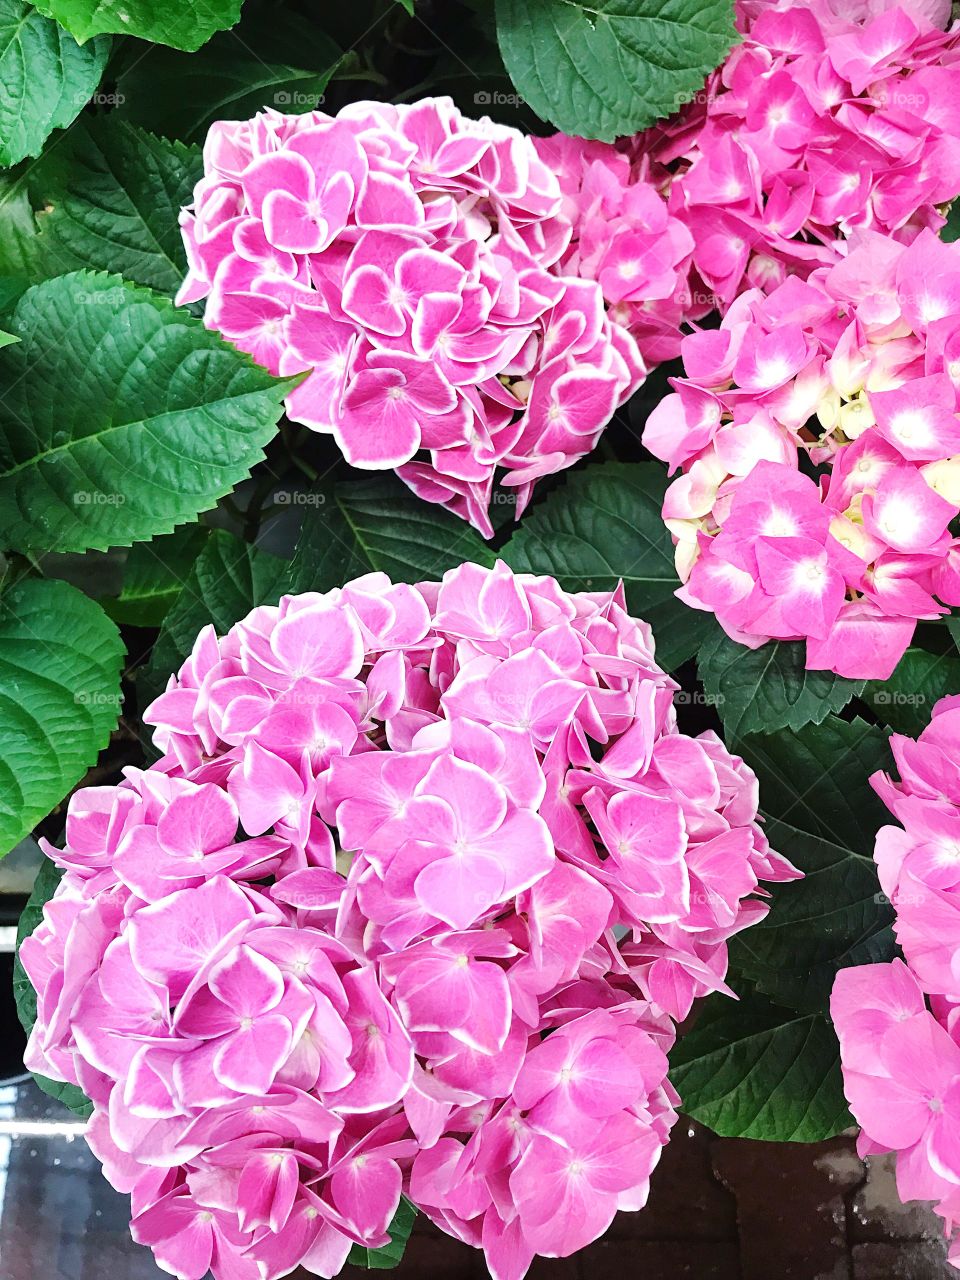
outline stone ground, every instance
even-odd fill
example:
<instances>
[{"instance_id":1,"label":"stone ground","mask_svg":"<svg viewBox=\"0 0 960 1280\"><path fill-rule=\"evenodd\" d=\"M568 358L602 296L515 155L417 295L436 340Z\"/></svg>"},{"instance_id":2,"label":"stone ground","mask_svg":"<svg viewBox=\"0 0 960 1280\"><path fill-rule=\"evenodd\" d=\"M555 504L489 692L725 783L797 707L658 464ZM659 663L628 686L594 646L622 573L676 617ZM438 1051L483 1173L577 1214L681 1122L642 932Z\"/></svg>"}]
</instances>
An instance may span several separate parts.
<instances>
[{"instance_id":1,"label":"stone ground","mask_svg":"<svg viewBox=\"0 0 960 1280\"><path fill-rule=\"evenodd\" d=\"M924 1206L900 1206L889 1161L860 1162L852 1138L842 1137L817 1146L777 1145L720 1139L681 1120L654 1177L650 1203L642 1213L619 1216L606 1238L573 1260L540 1260L531 1271L530 1280L761 1280L957 1280L958 1273L947 1266L935 1219ZM128 1231L128 1201L109 1188L78 1132L74 1117L26 1080L0 1085L0 1280L164 1280L148 1251L132 1243ZM401 1267L392 1274L399 1280L487 1280L481 1256L440 1234L420 1218ZM348 1267L349 1280L371 1279L371 1273ZM309 1280L301 1271L293 1280Z\"/></svg>"},{"instance_id":2,"label":"stone ground","mask_svg":"<svg viewBox=\"0 0 960 1280\"><path fill-rule=\"evenodd\" d=\"M680 1121L654 1178L650 1200L643 1213L619 1215L606 1238L572 1260L540 1260L530 1272L530 1280L617 1280L633 1275L649 1280L945 1280L958 1275L947 1263L935 1216L924 1206L899 1204L890 1160L859 1161L853 1138L838 1138L817 1147L718 1139L699 1126ZM480 1259L419 1220L396 1280L484 1280L487 1274ZM342 1274L356 1280L365 1273L350 1267Z\"/></svg>"}]
</instances>

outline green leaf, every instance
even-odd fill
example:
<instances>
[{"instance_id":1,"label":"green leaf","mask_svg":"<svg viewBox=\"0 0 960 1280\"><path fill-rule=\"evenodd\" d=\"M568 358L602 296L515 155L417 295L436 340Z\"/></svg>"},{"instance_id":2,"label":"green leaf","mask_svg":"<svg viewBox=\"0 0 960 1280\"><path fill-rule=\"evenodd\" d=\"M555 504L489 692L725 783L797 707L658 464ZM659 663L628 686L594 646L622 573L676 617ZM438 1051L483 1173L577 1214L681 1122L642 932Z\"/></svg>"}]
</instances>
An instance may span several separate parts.
<instances>
[{"instance_id":1,"label":"green leaf","mask_svg":"<svg viewBox=\"0 0 960 1280\"><path fill-rule=\"evenodd\" d=\"M650 623L657 641L657 661L671 671L697 651L707 631L714 625L712 615L692 609L674 597L680 583L675 570L673 545L660 514L667 479L664 467L654 463L628 464L611 462L594 464L573 473L525 516L502 556L515 570L555 576L567 591L611 591L623 579L631 612Z\"/></svg>"},{"instance_id":2,"label":"green leaf","mask_svg":"<svg viewBox=\"0 0 960 1280\"><path fill-rule=\"evenodd\" d=\"M837 1040L830 1023L821 1014L796 1014L778 1007L754 992L737 1001L713 994L702 1003L693 1029L679 1039L671 1055L671 1080L681 1095L683 1111L722 1136L777 1141L819 1142L840 1132L853 1123L844 1098Z\"/></svg>"},{"instance_id":3,"label":"green leaf","mask_svg":"<svg viewBox=\"0 0 960 1280\"><path fill-rule=\"evenodd\" d=\"M378 1249L371 1249L355 1244L348 1255L348 1263L370 1269L392 1269L400 1264L410 1235L417 1211L413 1204L405 1197L401 1197L400 1203L389 1228L390 1243Z\"/></svg>"},{"instance_id":4,"label":"green leaf","mask_svg":"<svg viewBox=\"0 0 960 1280\"><path fill-rule=\"evenodd\" d=\"M174 295L188 269L178 222L180 208L191 201L194 184L203 170L199 149L158 138L109 115L78 124L56 149L32 166L24 176L33 222L32 231L25 219L10 243L0 243L0 269L17 272L27 268L34 280L57 276L81 268L119 272L126 280ZM4 212L4 219L13 216L14 210Z\"/></svg>"},{"instance_id":5,"label":"green leaf","mask_svg":"<svg viewBox=\"0 0 960 1280\"><path fill-rule=\"evenodd\" d=\"M44 577L63 580L97 601L106 609L105 598L118 596L122 590L124 568L129 551L125 548L115 548L106 552L92 551L81 553L48 553L37 557L36 566Z\"/></svg>"},{"instance_id":6,"label":"green leaf","mask_svg":"<svg viewBox=\"0 0 960 1280\"><path fill-rule=\"evenodd\" d=\"M732 0L585 0L496 0L498 37L503 59L515 85L534 111L566 133L609 141L636 132L675 111L703 85L705 75L719 64L736 38Z\"/></svg>"},{"instance_id":7,"label":"green leaf","mask_svg":"<svg viewBox=\"0 0 960 1280\"><path fill-rule=\"evenodd\" d=\"M872 853L876 831L891 818L869 783L870 775L891 765L885 732L859 719L848 722L831 715L822 724L743 739L737 748L759 777L761 808L766 820L764 829L772 847L792 861L804 874L804 879L772 887L772 907L766 918L730 941L730 966L779 1002L804 1011L825 1011L836 971L847 966L890 959L895 952L892 930L893 911L881 891Z\"/></svg>"},{"instance_id":8,"label":"green leaf","mask_svg":"<svg viewBox=\"0 0 960 1280\"><path fill-rule=\"evenodd\" d=\"M396 0L406 11L410 16L414 16L414 0Z\"/></svg>"},{"instance_id":9,"label":"green leaf","mask_svg":"<svg viewBox=\"0 0 960 1280\"><path fill-rule=\"evenodd\" d=\"M703 644L698 656L698 671L709 699L717 708L728 734L733 738L753 733L771 733L785 727L796 729L809 722L820 723L830 712L840 710L863 688L863 682L854 682L825 671L807 671L804 666L804 645L800 642L773 641L752 650L734 641L719 629Z\"/></svg>"},{"instance_id":10,"label":"green leaf","mask_svg":"<svg viewBox=\"0 0 960 1280\"><path fill-rule=\"evenodd\" d=\"M0 348L21 341L18 337L0 330Z\"/></svg>"},{"instance_id":11,"label":"green leaf","mask_svg":"<svg viewBox=\"0 0 960 1280\"><path fill-rule=\"evenodd\" d=\"M116 622L144 627L160 626L169 610L178 599L209 534L209 529L200 525L185 525L168 535L134 545L127 555L123 573L123 583L120 595L100 601L106 611Z\"/></svg>"},{"instance_id":12,"label":"green leaf","mask_svg":"<svg viewBox=\"0 0 960 1280\"><path fill-rule=\"evenodd\" d=\"M165 618L146 670L137 674L141 709L162 691L169 675L179 667L191 651L200 629L212 623L219 635L224 634L256 605L276 602L287 589L290 563L246 543L234 535L223 530L213 530Z\"/></svg>"},{"instance_id":13,"label":"green leaf","mask_svg":"<svg viewBox=\"0 0 960 1280\"><path fill-rule=\"evenodd\" d=\"M918 648L909 648L901 659L890 678L885 681L870 681L861 697L875 714L894 731L916 737L929 722L935 703L944 696L960 693L960 658L950 654L934 654Z\"/></svg>"},{"instance_id":14,"label":"green leaf","mask_svg":"<svg viewBox=\"0 0 960 1280\"><path fill-rule=\"evenodd\" d=\"M0 526L11 549L74 551L122 546L165 532L205 511L248 474L274 432L289 381L277 380L186 313L151 292L124 284L118 276L79 272L39 284L22 296L9 325L22 342L0 351L0 384L8 388L0 406Z\"/></svg>"},{"instance_id":15,"label":"green leaf","mask_svg":"<svg viewBox=\"0 0 960 1280\"><path fill-rule=\"evenodd\" d=\"M325 590L373 570L385 572L397 583L440 579L445 571L467 560L492 567L496 554L468 524L437 506L418 499L396 478L379 478L373 481L338 485L334 491L318 490L314 507L310 507L291 567L291 591Z\"/></svg>"},{"instance_id":16,"label":"green leaf","mask_svg":"<svg viewBox=\"0 0 960 1280\"><path fill-rule=\"evenodd\" d=\"M496 122L534 134L542 130L542 123L517 92L505 69L497 44L494 30L489 41L477 15L464 13L446 46L417 91L432 96L450 96L468 115L489 117Z\"/></svg>"},{"instance_id":17,"label":"green leaf","mask_svg":"<svg viewBox=\"0 0 960 1280\"><path fill-rule=\"evenodd\" d=\"M28 185L32 164L27 162L8 172L0 172L0 271L4 278L4 311L8 312L10 307L34 280L33 276L36 250L37 224L29 193ZM50 154L55 155L58 148L51 148Z\"/></svg>"},{"instance_id":18,"label":"green leaf","mask_svg":"<svg viewBox=\"0 0 960 1280\"><path fill-rule=\"evenodd\" d=\"M770 915L731 942L730 969L753 980L759 988L795 1010L825 1012L836 973L842 968L891 960L897 954L892 930L893 912L880 888L874 864L844 847L772 821L765 828L775 848L803 869L806 879L774 888Z\"/></svg>"},{"instance_id":19,"label":"green leaf","mask_svg":"<svg viewBox=\"0 0 960 1280\"><path fill-rule=\"evenodd\" d=\"M13 985L16 1007L21 1024L29 1037L37 1017L37 995L19 959L19 949L24 939L31 935L43 918L43 905L52 898L63 874L50 859L44 857L30 897L20 917L17 938L17 954L14 962ZM73 1112L85 1119L92 1114L93 1106L77 1086L50 1079L34 1072L32 1077L43 1091L62 1102Z\"/></svg>"},{"instance_id":20,"label":"green leaf","mask_svg":"<svg viewBox=\"0 0 960 1280\"><path fill-rule=\"evenodd\" d=\"M344 54L316 21L308 22L285 9L273 9L266 20L258 13L245 18L235 30L217 35L198 53L192 55L158 47L143 59L134 60L118 77L119 112L124 117L157 133L202 142L211 123L221 119L243 120L270 106L287 114L299 114L322 107L328 82L341 65Z\"/></svg>"},{"instance_id":21,"label":"green leaf","mask_svg":"<svg viewBox=\"0 0 960 1280\"><path fill-rule=\"evenodd\" d=\"M884 731L857 718L849 722L831 714L823 723L773 735L757 735L738 741L737 748L761 779L762 812L828 840L832 839L871 857L876 827L890 820L890 815L869 784L869 775L892 764Z\"/></svg>"},{"instance_id":22,"label":"green leaf","mask_svg":"<svg viewBox=\"0 0 960 1280\"><path fill-rule=\"evenodd\" d=\"M0 315L7 314L13 307L32 282L25 276L13 274L9 275L0 274ZM0 202L2 202L2 195L0 195ZM13 334L6 337L13 338Z\"/></svg>"},{"instance_id":23,"label":"green leaf","mask_svg":"<svg viewBox=\"0 0 960 1280\"><path fill-rule=\"evenodd\" d=\"M214 33L235 25L240 17L241 0L37 0L37 8L48 17L54 19L82 43L102 33L122 34L190 51L198 50Z\"/></svg>"},{"instance_id":24,"label":"green leaf","mask_svg":"<svg viewBox=\"0 0 960 1280\"><path fill-rule=\"evenodd\" d=\"M950 635L957 649L960 650L960 614L946 616L943 620Z\"/></svg>"},{"instance_id":25,"label":"green leaf","mask_svg":"<svg viewBox=\"0 0 960 1280\"><path fill-rule=\"evenodd\" d=\"M940 235L945 242L951 243L960 239L960 197L951 203L947 213L947 223L941 230Z\"/></svg>"},{"instance_id":26,"label":"green leaf","mask_svg":"<svg viewBox=\"0 0 960 1280\"><path fill-rule=\"evenodd\" d=\"M67 127L77 117L98 85L109 55L110 41L102 38L85 47L29 4L16 0L0 0L0 166L11 166L27 156L38 155L47 137L56 129Z\"/></svg>"},{"instance_id":27,"label":"green leaf","mask_svg":"<svg viewBox=\"0 0 960 1280\"><path fill-rule=\"evenodd\" d=\"M121 700L119 676L124 649L116 628L99 607L65 582L28 579L0 594L0 853L6 853L55 806L93 763L117 722Z\"/></svg>"}]
</instances>

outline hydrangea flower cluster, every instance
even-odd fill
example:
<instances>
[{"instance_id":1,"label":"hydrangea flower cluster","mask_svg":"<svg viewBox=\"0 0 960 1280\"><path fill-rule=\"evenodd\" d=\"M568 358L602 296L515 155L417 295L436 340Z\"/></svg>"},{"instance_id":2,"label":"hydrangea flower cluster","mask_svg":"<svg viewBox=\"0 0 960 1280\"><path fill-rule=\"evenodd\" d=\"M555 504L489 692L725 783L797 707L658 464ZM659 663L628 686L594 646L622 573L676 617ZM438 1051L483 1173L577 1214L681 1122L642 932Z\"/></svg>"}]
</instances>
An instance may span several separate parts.
<instances>
[{"instance_id":1,"label":"hydrangea flower cluster","mask_svg":"<svg viewBox=\"0 0 960 1280\"><path fill-rule=\"evenodd\" d=\"M897 1152L896 1178L902 1200L933 1200L949 1235L960 1225L960 972L958 966L960 931L960 697L951 695L936 704L931 721L916 740L894 733L890 742L901 781L879 772L870 780L900 825L880 828L874 851L881 885L896 911L895 931L906 960L844 969L836 977L830 1008L840 1040L845 1092L861 1129L860 1153ZM960 1240L954 1239L950 1260L960 1268Z\"/></svg>"},{"instance_id":2,"label":"hydrangea flower cluster","mask_svg":"<svg viewBox=\"0 0 960 1280\"><path fill-rule=\"evenodd\" d=\"M686 375L649 416L643 441L654 454L684 471L667 490L662 514L676 541L682 598L695 607L712 610L729 635L753 648L772 638L806 640L806 665L855 678L887 678L910 641L918 619L935 618L960 601L958 541L949 527L960 510L960 249L925 230L908 246L874 232L856 232L846 257L835 266L816 270L806 282L790 277L768 295L753 289L736 299L717 330L694 333L682 341Z\"/></svg>"},{"instance_id":3,"label":"hydrangea flower cluster","mask_svg":"<svg viewBox=\"0 0 960 1280\"><path fill-rule=\"evenodd\" d=\"M563 265L601 283L611 316L631 329L648 364L677 356L683 322L695 321L716 308L722 315L744 288L771 290L786 279L835 262L843 240L858 228L873 229L909 243L921 228L944 225L938 206L953 199L960 187L960 117L954 84L960 51L960 28L945 32L951 16L948 0L904 0L899 4L737 0L737 23L743 38L723 64L675 115L642 134L612 145L555 137L537 142L538 152L559 175L574 233Z\"/></svg>"},{"instance_id":4,"label":"hydrangea flower cluster","mask_svg":"<svg viewBox=\"0 0 960 1280\"><path fill-rule=\"evenodd\" d=\"M355 103L333 118L321 112L286 117L270 110L247 122L214 124L205 144L205 172L181 221L191 269L177 301L207 299L205 321L274 372L310 374L287 398L289 418L334 437L348 463L366 469L395 469L419 496L450 508L492 537L488 509L496 471L517 491L519 515L537 478L564 468L591 450L616 409L639 386L645 370L628 333L607 320L598 284L563 274L558 265L571 237L557 180L519 131L461 116L449 99L426 99L411 106Z\"/></svg>"},{"instance_id":5,"label":"hydrangea flower cluster","mask_svg":"<svg viewBox=\"0 0 960 1280\"><path fill-rule=\"evenodd\" d=\"M682 322L700 319L717 306L711 291L701 285L695 298L691 274L695 241L685 221L674 212L663 192L670 179L661 176L659 185L649 178L650 164L642 152L633 160L621 146L557 135L535 140L536 149L546 165L557 175L564 198L563 210L574 231L561 262L563 270L600 284L610 318L633 334L647 367L678 356Z\"/></svg>"},{"instance_id":6,"label":"hydrangea flower cluster","mask_svg":"<svg viewBox=\"0 0 960 1280\"><path fill-rule=\"evenodd\" d=\"M676 728L672 682L655 664L650 628L627 615L622 593L567 595L554 580L465 564L434 584L394 585L382 574L257 608L222 638L206 627L181 671L147 713L163 758L112 787L81 790L71 799L64 850L47 849L65 875L20 956L40 998L26 1061L32 1070L80 1085L95 1104L89 1139L113 1185L132 1195L133 1234L185 1280L275 1280L301 1263L320 1276L336 1275L354 1242L381 1247L402 1192L450 1234L483 1250L497 1280L520 1280L535 1254L568 1255L603 1233L617 1209L639 1209L676 1113L665 1053L696 996L726 989L726 939L766 914L761 884L797 876L757 826L757 778L710 732L691 738Z\"/></svg>"},{"instance_id":7,"label":"hydrangea flower cluster","mask_svg":"<svg viewBox=\"0 0 960 1280\"><path fill-rule=\"evenodd\" d=\"M685 111L636 139L637 150L670 173L670 209L685 222L695 241L693 264L700 278L715 294L722 313L744 286L769 287L833 260L833 241L865 227L909 242L923 226L938 229L944 222L936 206L953 199L960 187L960 114L957 110L954 68L960 56L960 30L945 31L952 11L947 0L867 0L849 5L838 0L778 0L737 0L737 24L744 37Z\"/></svg>"}]
</instances>

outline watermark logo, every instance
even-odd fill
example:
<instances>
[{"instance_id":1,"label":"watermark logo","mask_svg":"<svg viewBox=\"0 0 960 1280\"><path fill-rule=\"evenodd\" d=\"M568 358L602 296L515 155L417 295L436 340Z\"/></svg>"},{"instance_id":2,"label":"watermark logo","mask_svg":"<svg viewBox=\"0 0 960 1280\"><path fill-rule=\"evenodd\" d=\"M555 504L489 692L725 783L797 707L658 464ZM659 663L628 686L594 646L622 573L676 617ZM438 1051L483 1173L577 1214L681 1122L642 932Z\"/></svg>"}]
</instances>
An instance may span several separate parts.
<instances>
[{"instance_id":1,"label":"watermark logo","mask_svg":"<svg viewBox=\"0 0 960 1280\"><path fill-rule=\"evenodd\" d=\"M308 93L301 91L278 90L273 96L273 103L275 107L303 109L315 109L323 105L325 101L325 95L321 93Z\"/></svg>"},{"instance_id":2,"label":"watermark logo","mask_svg":"<svg viewBox=\"0 0 960 1280\"><path fill-rule=\"evenodd\" d=\"M326 495L322 493L296 490L278 490L273 494L275 503L280 506L303 507L311 507L318 508L324 506L326 502Z\"/></svg>"},{"instance_id":3,"label":"watermark logo","mask_svg":"<svg viewBox=\"0 0 960 1280\"><path fill-rule=\"evenodd\" d=\"M881 689L876 692L873 697L874 705L894 707L924 707L929 701L928 695L918 692L911 692L899 690Z\"/></svg>"},{"instance_id":4,"label":"watermark logo","mask_svg":"<svg viewBox=\"0 0 960 1280\"><path fill-rule=\"evenodd\" d=\"M924 113L930 105L930 94L919 86L912 83L912 77L900 81L896 80L880 88L878 96L884 106L915 115Z\"/></svg>"},{"instance_id":5,"label":"watermark logo","mask_svg":"<svg viewBox=\"0 0 960 1280\"><path fill-rule=\"evenodd\" d=\"M687 106L697 106L709 108L716 100L718 96L716 92L705 87L692 91L680 91L674 94L673 99L675 111Z\"/></svg>"},{"instance_id":6,"label":"watermark logo","mask_svg":"<svg viewBox=\"0 0 960 1280\"><path fill-rule=\"evenodd\" d=\"M698 309L715 310L718 305L718 299L715 293L704 290L692 290L684 288L677 292L677 300L688 310L694 308Z\"/></svg>"},{"instance_id":7,"label":"watermark logo","mask_svg":"<svg viewBox=\"0 0 960 1280\"><path fill-rule=\"evenodd\" d=\"M527 105L525 98L521 95L498 90L494 91L480 90L474 94L474 105L483 107L498 106L519 107Z\"/></svg>"},{"instance_id":8,"label":"watermark logo","mask_svg":"<svg viewBox=\"0 0 960 1280\"><path fill-rule=\"evenodd\" d=\"M127 499L123 493L96 491L76 491L73 496L73 504L79 506L123 506Z\"/></svg>"},{"instance_id":9,"label":"watermark logo","mask_svg":"<svg viewBox=\"0 0 960 1280\"><path fill-rule=\"evenodd\" d=\"M905 892L898 889L896 899L892 899L888 895L881 891L873 895L873 902L878 905L891 907L896 910L900 910L906 907L916 907L923 906L928 899L923 894Z\"/></svg>"},{"instance_id":10,"label":"watermark logo","mask_svg":"<svg viewBox=\"0 0 960 1280\"><path fill-rule=\"evenodd\" d=\"M76 305L81 306L107 306L115 308L123 304L129 297L127 290L121 286L116 286L109 289L90 291L80 290L74 293L73 298Z\"/></svg>"},{"instance_id":11,"label":"watermark logo","mask_svg":"<svg viewBox=\"0 0 960 1280\"><path fill-rule=\"evenodd\" d=\"M98 90L91 95L80 93L74 95L73 102L78 110L88 105L99 107L108 107L112 108L122 106L126 100L126 96L119 92L106 92L102 90Z\"/></svg>"},{"instance_id":12,"label":"watermark logo","mask_svg":"<svg viewBox=\"0 0 960 1280\"><path fill-rule=\"evenodd\" d=\"M114 706L119 707L123 701L123 695L118 691L114 692L96 691L77 691L74 695L74 704L86 706Z\"/></svg>"},{"instance_id":13,"label":"watermark logo","mask_svg":"<svg viewBox=\"0 0 960 1280\"><path fill-rule=\"evenodd\" d=\"M684 706L695 706L718 707L725 703L725 696L719 693L715 694L709 693L704 690L695 690L691 691L680 689L675 692L673 699L675 705Z\"/></svg>"}]
</instances>

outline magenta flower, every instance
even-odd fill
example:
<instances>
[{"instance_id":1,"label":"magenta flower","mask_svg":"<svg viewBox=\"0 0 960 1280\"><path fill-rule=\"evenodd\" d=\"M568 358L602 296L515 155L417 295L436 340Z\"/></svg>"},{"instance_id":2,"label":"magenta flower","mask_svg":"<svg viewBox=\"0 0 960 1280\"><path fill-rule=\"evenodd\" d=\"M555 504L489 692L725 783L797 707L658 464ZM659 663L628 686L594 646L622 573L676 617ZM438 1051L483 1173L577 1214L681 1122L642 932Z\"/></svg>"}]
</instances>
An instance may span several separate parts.
<instances>
[{"instance_id":1,"label":"magenta flower","mask_svg":"<svg viewBox=\"0 0 960 1280\"><path fill-rule=\"evenodd\" d=\"M531 1248L548 1256L568 1256L606 1232L618 1208L629 1201L630 1192L644 1186L649 1177L659 1144L647 1126L627 1112L604 1122L594 1122L580 1138L564 1145L538 1133L533 1136L510 1181L510 1191L516 1199L522 1236Z\"/></svg>"},{"instance_id":2,"label":"magenta flower","mask_svg":"<svg viewBox=\"0 0 960 1280\"><path fill-rule=\"evenodd\" d=\"M518 488L517 515L529 499L534 479L568 466L592 450L616 408L639 386L645 371L634 341L606 318L600 285L579 279L560 262L571 233L557 180L530 140L514 130L460 116L449 99L428 99L409 107L359 102L332 118L319 112L287 117L268 111L250 122L214 124L205 149L207 168L181 221L191 269L178 300L206 299L205 321L275 372L309 374L287 399L288 416L314 430L332 434L348 462L363 469L395 469L420 497L443 504L492 537L488 509L495 477ZM644 216L666 218L657 197Z\"/></svg>"},{"instance_id":3,"label":"magenta flower","mask_svg":"<svg viewBox=\"0 0 960 1280\"><path fill-rule=\"evenodd\" d=\"M803 278L844 258L846 240L855 230L870 229L909 245L921 229L943 226L943 208L960 190L960 120L954 106L954 65L960 39L946 2L842 5L804 0L738 0L735 8L740 40L724 63L673 117L632 138L611 145L557 136L536 141L537 151L558 175L573 235L561 261L565 269L601 286L610 317L632 333L648 365L677 356L686 327L716 309L723 315L739 295L754 288L769 294L790 276ZM785 335L779 335L777 361L788 368ZM758 371L764 391L774 385Z\"/></svg>"},{"instance_id":4,"label":"magenta flower","mask_svg":"<svg viewBox=\"0 0 960 1280\"><path fill-rule=\"evenodd\" d=\"M960 731L959 699L947 696L935 705L932 718L917 740L894 734L890 740L901 781L879 773L870 780L900 825L880 828L874 852L882 888L896 911L895 929L905 960L841 970L836 979L830 1009L840 1040L845 1092L861 1129L861 1150L897 1152L896 1175L901 1198L933 1200L950 1236L960 1218L960 1051L957 1040L960 975L957 960L960 931L960 772L956 763ZM960 1253L954 1240L951 1259Z\"/></svg>"},{"instance_id":5,"label":"magenta flower","mask_svg":"<svg viewBox=\"0 0 960 1280\"><path fill-rule=\"evenodd\" d=\"M222 639L206 628L180 673L146 713L163 759L112 788L80 790L71 802L64 850L47 849L66 872L21 958L38 992L38 1015L26 1058L31 1068L81 1086L95 1105L89 1140L115 1187L131 1194L134 1237L152 1248L160 1265L196 1280L273 1280L300 1266L334 1276L354 1243L380 1248L403 1193L454 1237L484 1249L493 1275L520 1280L536 1253L565 1257L603 1232L618 1209L639 1209L676 1113L665 1055L694 998L725 987L726 940L764 915L763 884L799 874L769 848L757 822L756 778L710 733L693 740L677 732L671 680L656 666L649 629L626 614L623 593L567 595L553 579L516 575L501 562L493 570L466 563L437 583L395 587L382 573L254 610Z\"/></svg>"},{"instance_id":6,"label":"magenta flower","mask_svg":"<svg viewBox=\"0 0 960 1280\"><path fill-rule=\"evenodd\" d=\"M694 244L690 230L671 210L662 188L650 180L648 164L640 156L635 164L621 147L558 135L534 141L539 155L557 173L564 198L564 211L573 225L573 234L562 260L563 269L600 285L611 318L634 336L646 363L657 363L678 353L681 320L706 315L713 305L706 292L696 307L688 294Z\"/></svg>"},{"instance_id":7,"label":"magenta flower","mask_svg":"<svg viewBox=\"0 0 960 1280\"><path fill-rule=\"evenodd\" d=\"M767 295L752 289L731 306L717 331L692 334L681 342L688 375L650 416L643 438L650 449L683 472L667 491L662 514L675 539L682 598L695 607L712 610L730 636L754 648L769 638L806 640L806 665L855 678L887 678L910 642L917 620L938 617L960 599L954 566L958 543L949 526L960 511L957 459L960 448L960 420L952 342L960 322L960 251L924 230L908 247L872 232L856 232L842 263L814 271L805 282L791 277ZM797 470L803 457L821 468L818 483Z\"/></svg>"}]
</instances>

